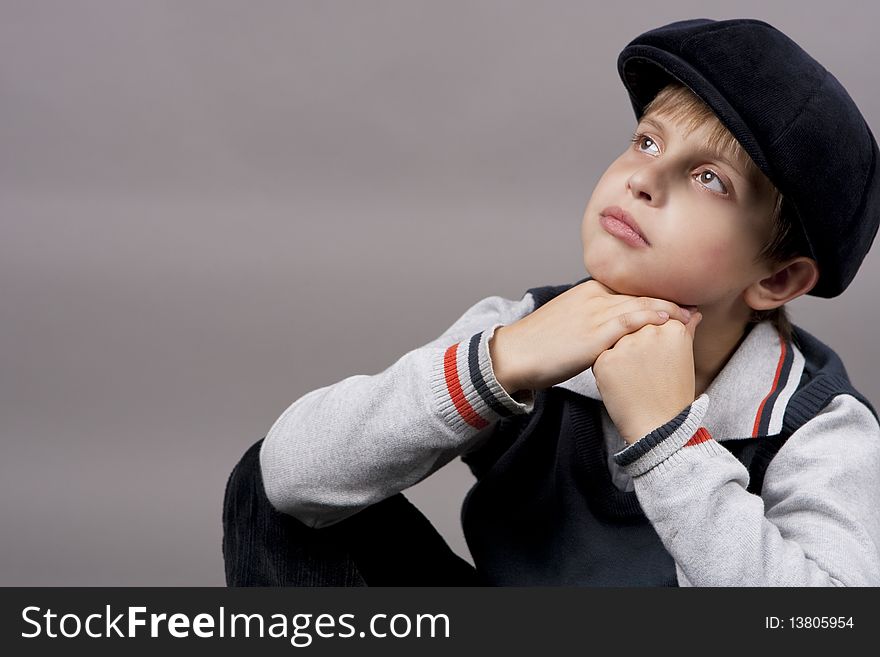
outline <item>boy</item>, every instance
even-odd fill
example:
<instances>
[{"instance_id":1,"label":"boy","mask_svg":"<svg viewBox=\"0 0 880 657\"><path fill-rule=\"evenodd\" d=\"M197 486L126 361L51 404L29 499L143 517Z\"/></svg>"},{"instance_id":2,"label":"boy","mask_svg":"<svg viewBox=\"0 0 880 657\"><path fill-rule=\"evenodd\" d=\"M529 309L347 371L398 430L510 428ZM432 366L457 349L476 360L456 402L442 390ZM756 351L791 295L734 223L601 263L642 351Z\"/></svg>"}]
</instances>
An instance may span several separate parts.
<instances>
[{"instance_id":1,"label":"boy","mask_svg":"<svg viewBox=\"0 0 880 657\"><path fill-rule=\"evenodd\" d=\"M224 553L228 584L281 585L485 584L492 585L814 585L880 585L880 508L873 502L880 487L880 427L873 407L850 383L834 351L787 320L783 304L803 294L836 297L850 283L875 237L880 216L880 177L877 144L854 103L836 79L780 31L760 21L698 19L672 23L639 36L622 51L617 64L639 122L630 147L604 172L587 205L581 229L587 278L573 285L531 288L519 302L492 296L476 303L438 339L408 353L377 376L354 376L301 397L275 422L264 440L251 447L230 477L224 509ZM400 492L429 475L459 455L479 479L466 497L461 520L476 569L457 557Z\"/></svg>"}]
</instances>

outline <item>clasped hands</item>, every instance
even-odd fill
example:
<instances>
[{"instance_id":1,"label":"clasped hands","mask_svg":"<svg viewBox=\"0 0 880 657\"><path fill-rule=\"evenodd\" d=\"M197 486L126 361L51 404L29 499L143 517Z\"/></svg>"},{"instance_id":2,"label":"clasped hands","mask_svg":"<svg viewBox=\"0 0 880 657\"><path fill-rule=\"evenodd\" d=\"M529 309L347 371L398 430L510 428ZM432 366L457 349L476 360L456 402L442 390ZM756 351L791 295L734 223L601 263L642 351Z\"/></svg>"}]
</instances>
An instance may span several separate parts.
<instances>
[{"instance_id":1,"label":"clasped hands","mask_svg":"<svg viewBox=\"0 0 880 657\"><path fill-rule=\"evenodd\" d=\"M496 379L510 395L524 389L543 389L567 380L591 367L608 413L624 440L631 443L674 418L695 400L695 379L693 345L694 333L703 316L695 308L693 313L673 302L662 299L619 294L593 278L563 292L512 324L497 328L489 344L490 356Z\"/></svg>"}]
</instances>

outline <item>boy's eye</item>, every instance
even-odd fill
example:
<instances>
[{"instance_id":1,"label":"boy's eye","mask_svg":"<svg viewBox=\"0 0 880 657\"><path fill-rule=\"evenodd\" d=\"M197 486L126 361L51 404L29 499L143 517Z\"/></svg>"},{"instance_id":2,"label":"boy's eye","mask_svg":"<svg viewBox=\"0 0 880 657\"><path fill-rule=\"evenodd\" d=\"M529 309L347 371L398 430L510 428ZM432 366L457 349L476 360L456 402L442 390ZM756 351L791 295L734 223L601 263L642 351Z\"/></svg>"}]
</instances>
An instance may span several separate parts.
<instances>
[{"instance_id":1,"label":"boy's eye","mask_svg":"<svg viewBox=\"0 0 880 657\"><path fill-rule=\"evenodd\" d=\"M695 175L697 176L699 182L711 190L723 194L727 194L727 188L715 172L708 169L706 169ZM715 187L710 187L711 183L716 183L721 188Z\"/></svg>"},{"instance_id":2,"label":"boy's eye","mask_svg":"<svg viewBox=\"0 0 880 657\"><path fill-rule=\"evenodd\" d=\"M699 183L708 189L722 195L728 195L728 190L718 175L710 169L706 169L695 175ZM640 133L634 133L630 140L635 146L636 150L640 152L652 152L641 148L644 147L657 149L656 143L650 136Z\"/></svg>"},{"instance_id":3,"label":"boy's eye","mask_svg":"<svg viewBox=\"0 0 880 657\"><path fill-rule=\"evenodd\" d=\"M647 144L649 147L652 146L656 149L656 144L653 139L646 135L639 133L637 133L632 136L631 141L636 145L637 151L646 152L641 149L642 144Z\"/></svg>"}]
</instances>

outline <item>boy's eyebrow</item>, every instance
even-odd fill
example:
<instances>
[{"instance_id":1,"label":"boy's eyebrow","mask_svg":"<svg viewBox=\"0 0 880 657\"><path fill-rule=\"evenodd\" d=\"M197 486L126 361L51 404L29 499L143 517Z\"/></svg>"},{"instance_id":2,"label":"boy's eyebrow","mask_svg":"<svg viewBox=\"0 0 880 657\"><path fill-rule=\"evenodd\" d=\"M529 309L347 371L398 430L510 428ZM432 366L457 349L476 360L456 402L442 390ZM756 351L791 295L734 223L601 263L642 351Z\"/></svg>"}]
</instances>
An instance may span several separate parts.
<instances>
[{"instance_id":1,"label":"boy's eyebrow","mask_svg":"<svg viewBox=\"0 0 880 657\"><path fill-rule=\"evenodd\" d=\"M710 148L708 145L704 144L702 148L704 154L723 161L733 168L736 173L744 179L746 179L746 174L741 169L739 165L725 154L719 150ZM666 126L657 118L650 116L643 116L640 122L649 124L661 131L665 130Z\"/></svg>"}]
</instances>

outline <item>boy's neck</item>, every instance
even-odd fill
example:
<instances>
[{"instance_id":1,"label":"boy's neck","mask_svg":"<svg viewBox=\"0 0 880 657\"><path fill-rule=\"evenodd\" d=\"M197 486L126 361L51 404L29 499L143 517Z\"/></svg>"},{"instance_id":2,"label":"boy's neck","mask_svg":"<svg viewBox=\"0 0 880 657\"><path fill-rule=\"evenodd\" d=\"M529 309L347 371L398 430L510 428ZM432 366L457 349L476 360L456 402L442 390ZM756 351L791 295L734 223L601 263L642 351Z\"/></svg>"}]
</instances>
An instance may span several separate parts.
<instances>
[{"instance_id":1,"label":"boy's neck","mask_svg":"<svg viewBox=\"0 0 880 657\"><path fill-rule=\"evenodd\" d=\"M694 339L695 398L704 393L732 356L746 337L747 319L738 319L733 321L728 317L720 317L707 312L697 328Z\"/></svg>"}]
</instances>

